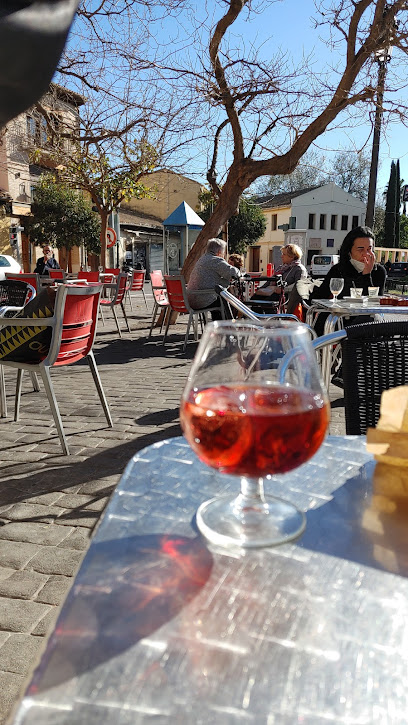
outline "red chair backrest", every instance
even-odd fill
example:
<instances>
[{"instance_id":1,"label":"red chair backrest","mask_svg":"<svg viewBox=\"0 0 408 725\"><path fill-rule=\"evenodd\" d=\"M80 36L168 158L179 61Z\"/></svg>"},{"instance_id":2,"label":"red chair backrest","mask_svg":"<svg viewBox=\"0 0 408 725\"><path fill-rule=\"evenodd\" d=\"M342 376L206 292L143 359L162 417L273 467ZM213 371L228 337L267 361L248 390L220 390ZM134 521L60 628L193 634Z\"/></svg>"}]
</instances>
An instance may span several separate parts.
<instances>
[{"instance_id":1,"label":"red chair backrest","mask_svg":"<svg viewBox=\"0 0 408 725\"><path fill-rule=\"evenodd\" d=\"M95 334L98 309L98 304L101 288L86 287L86 294L78 293L79 288L73 289L67 288L67 294L63 311L62 332L60 347L54 365L59 366L73 363L85 357L91 350Z\"/></svg>"},{"instance_id":2,"label":"red chair backrest","mask_svg":"<svg viewBox=\"0 0 408 725\"><path fill-rule=\"evenodd\" d=\"M113 274L111 275L118 276L120 273L120 269L118 268L105 268L104 273L109 274Z\"/></svg>"},{"instance_id":3,"label":"red chair backrest","mask_svg":"<svg viewBox=\"0 0 408 725\"><path fill-rule=\"evenodd\" d=\"M63 270L57 269L50 269L49 271L49 275L51 279L64 279L64 274Z\"/></svg>"},{"instance_id":4,"label":"red chair backrest","mask_svg":"<svg viewBox=\"0 0 408 725\"><path fill-rule=\"evenodd\" d=\"M183 283L181 278L165 275L164 278L169 302L172 309L177 312L184 313L188 313L189 311L186 305L186 299L184 294Z\"/></svg>"},{"instance_id":5,"label":"red chair backrest","mask_svg":"<svg viewBox=\"0 0 408 725\"><path fill-rule=\"evenodd\" d=\"M152 286L152 290L156 303L161 306L168 305L168 300L167 293L164 280L163 275L161 270L155 270L150 272L150 279Z\"/></svg>"},{"instance_id":6,"label":"red chair backrest","mask_svg":"<svg viewBox=\"0 0 408 725\"><path fill-rule=\"evenodd\" d=\"M5 273L6 279L14 279L19 281L23 281L33 286L37 293L40 291L41 285L40 276L36 273L21 273L17 274L9 273Z\"/></svg>"},{"instance_id":7,"label":"red chair backrest","mask_svg":"<svg viewBox=\"0 0 408 725\"><path fill-rule=\"evenodd\" d=\"M115 299L114 304L120 304L123 300L126 290L128 281L128 277L127 273L120 273L117 281L118 285Z\"/></svg>"},{"instance_id":8,"label":"red chair backrest","mask_svg":"<svg viewBox=\"0 0 408 725\"><path fill-rule=\"evenodd\" d=\"M142 290L144 285L146 271L144 270L134 270L132 274L132 280L130 288L130 291L135 291Z\"/></svg>"},{"instance_id":9,"label":"red chair backrest","mask_svg":"<svg viewBox=\"0 0 408 725\"><path fill-rule=\"evenodd\" d=\"M78 280L82 279L91 282L99 282L99 273L98 271L88 272L83 271L79 271L77 276Z\"/></svg>"},{"instance_id":10,"label":"red chair backrest","mask_svg":"<svg viewBox=\"0 0 408 725\"><path fill-rule=\"evenodd\" d=\"M32 286L36 292L37 295L41 287L39 275L35 273L31 274L27 273L28 274L22 273L17 274L9 273L5 273L6 279L11 279L19 281L23 281ZM28 294L25 305L36 295L32 294L31 290L28 290Z\"/></svg>"}]
</instances>

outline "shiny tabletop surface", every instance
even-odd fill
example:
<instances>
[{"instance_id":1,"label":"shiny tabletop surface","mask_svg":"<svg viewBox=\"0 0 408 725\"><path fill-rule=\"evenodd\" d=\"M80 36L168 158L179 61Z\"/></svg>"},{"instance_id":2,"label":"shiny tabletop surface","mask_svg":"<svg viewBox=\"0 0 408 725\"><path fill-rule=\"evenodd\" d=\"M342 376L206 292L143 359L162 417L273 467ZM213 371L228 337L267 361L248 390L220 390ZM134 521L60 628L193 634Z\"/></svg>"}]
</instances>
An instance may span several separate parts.
<instances>
[{"instance_id":1,"label":"shiny tabletop surface","mask_svg":"<svg viewBox=\"0 0 408 725\"><path fill-rule=\"evenodd\" d=\"M380 314L393 314L408 315L408 306L386 305L381 305L378 301L374 302L367 297L363 302L355 302L341 299L336 301L333 299L313 299L311 304L315 307L319 307L337 315L350 316Z\"/></svg>"},{"instance_id":2,"label":"shiny tabletop surface","mask_svg":"<svg viewBox=\"0 0 408 725\"><path fill-rule=\"evenodd\" d=\"M266 483L269 491L291 499L307 512L307 529L297 541L270 549L224 551L208 546L195 529L194 514L201 501L239 485L235 477L219 475L199 462L182 437L170 439L144 449L131 460L113 496L69 594L41 662L12 722L19 725L136 725L140 723L295 725L351 724L406 725L408 709L407 671L408 567L407 525L400 526L376 504L371 490L375 463L366 451L364 437L329 437L315 457L297 470Z\"/></svg>"}]
</instances>

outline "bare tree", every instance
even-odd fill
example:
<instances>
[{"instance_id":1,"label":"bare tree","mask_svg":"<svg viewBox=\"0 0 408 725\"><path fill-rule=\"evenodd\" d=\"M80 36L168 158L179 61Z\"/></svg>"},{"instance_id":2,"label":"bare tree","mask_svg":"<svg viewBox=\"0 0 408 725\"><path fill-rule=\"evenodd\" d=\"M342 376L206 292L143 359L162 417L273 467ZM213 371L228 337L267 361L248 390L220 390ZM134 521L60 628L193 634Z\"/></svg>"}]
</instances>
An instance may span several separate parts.
<instances>
[{"instance_id":1,"label":"bare tree","mask_svg":"<svg viewBox=\"0 0 408 725\"><path fill-rule=\"evenodd\" d=\"M391 43L406 54L408 31L405 0L340 0L320 4L316 24L320 32L325 27L329 32L329 42L337 53L342 53L341 62L336 70L330 69L320 78L305 67L297 73L292 72L282 56L273 58L269 64L264 64L254 56L240 56L238 51L232 52L227 48L227 34L245 8L250 6L249 0L224 0L225 11L212 32L209 45L210 67L205 90L206 99L225 116L215 131L212 159L206 176L218 201L212 215L201 232L184 265L183 271L188 278L192 267L203 251L208 238L218 235L224 223L237 212L240 196L246 188L261 176L291 173L311 145L339 117L376 100L374 53ZM230 143L232 160L221 188L217 174L218 154L224 134ZM401 114L405 113L405 108L400 107L396 110Z\"/></svg>"}]
</instances>

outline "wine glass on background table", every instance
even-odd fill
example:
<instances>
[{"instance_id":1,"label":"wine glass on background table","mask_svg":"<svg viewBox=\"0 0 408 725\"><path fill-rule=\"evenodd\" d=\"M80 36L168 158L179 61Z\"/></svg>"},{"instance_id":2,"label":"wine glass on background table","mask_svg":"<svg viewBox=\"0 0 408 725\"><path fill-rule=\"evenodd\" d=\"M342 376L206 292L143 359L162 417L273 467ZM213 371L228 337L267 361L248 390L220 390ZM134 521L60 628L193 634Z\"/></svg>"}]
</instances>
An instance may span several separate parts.
<instances>
[{"instance_id":1,"label":"wine glass on background table","mask_svg":"<svg viewBox=\"0 0 408 725\"><path fill-rule=\"evenodd\" d=\"M305 516L291 502L265 494L263 478L295 469L313 456L324 440L329 420L329 404L307 328L289 321L270 321L262 326L247 322L220 321L207 326L200 342L182 398L180 414L181 425L186 438L193 450L204 463L224 473L241 476L241 493L220 495L200 505L197 514L197 525L206 538L221 546L257 547L278 544L292 539L301 534L305 526ZM267 485L273 488L273 480Z\"/></svg>"},{"instance_id":2,"label":"wine glass on background table","mask_svg":"<svg viewBox=\"0 0 408 725\"><path fill-rule=\"evenodd\" d=\"M344 279L342 278L332 278L330 281L330 290L333 295L335 301L336 301L338 296L343 289L344 285Z\"/></svg>"}]
</instances>

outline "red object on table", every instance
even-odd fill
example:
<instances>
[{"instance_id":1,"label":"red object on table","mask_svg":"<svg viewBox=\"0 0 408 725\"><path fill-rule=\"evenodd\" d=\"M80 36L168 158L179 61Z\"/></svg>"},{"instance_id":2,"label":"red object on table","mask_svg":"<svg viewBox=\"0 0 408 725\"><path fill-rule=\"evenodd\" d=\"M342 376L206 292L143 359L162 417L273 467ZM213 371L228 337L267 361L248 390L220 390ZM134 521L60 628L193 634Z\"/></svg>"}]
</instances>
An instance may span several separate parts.
<instances>
[{"instance_id":1,"label":"red object on table","mask_svg":"<svg viewBox=\"0 0 408 725\"><path fill-rule=\"evenodd\" d=\"M272 263L268 263L267 266L267 276L272 276L274 273L274 265Z\"/></svg>"}]
</instances>

